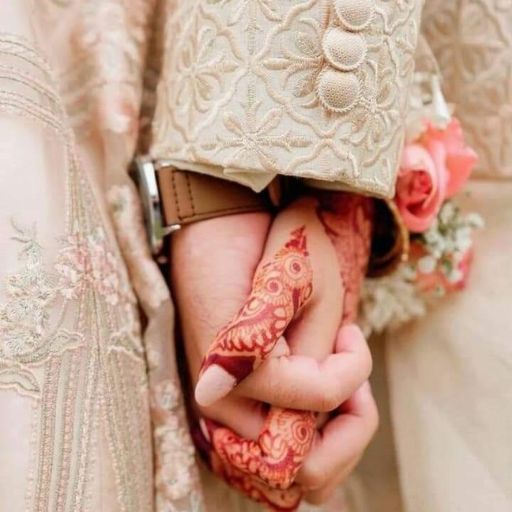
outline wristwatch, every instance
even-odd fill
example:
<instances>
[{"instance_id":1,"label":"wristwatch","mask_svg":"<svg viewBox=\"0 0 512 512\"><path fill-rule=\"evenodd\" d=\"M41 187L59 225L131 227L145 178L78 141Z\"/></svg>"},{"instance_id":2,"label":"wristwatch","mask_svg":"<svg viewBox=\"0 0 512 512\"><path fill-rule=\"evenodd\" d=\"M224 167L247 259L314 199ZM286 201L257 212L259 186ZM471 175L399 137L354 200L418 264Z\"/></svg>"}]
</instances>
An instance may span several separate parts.
<instances>
[{"instance_id":1,"label":"wristwatch","mask_svg":"<svg viewBox=\"0 0 512 512\"><path fill-rule=\"evenodd\" d=\"M154 257L161 254L165 237L179 229L184 225L198 221L231 214L261 211L267 211L272 208L272 201L268 191L256 193L247 187L222 179L195 172L180 170L162 161L155 161L148 157L139 157L134 160L130 173L138 188L142 204L144 219L149 244Z\"/></svg>"}]
</instances>

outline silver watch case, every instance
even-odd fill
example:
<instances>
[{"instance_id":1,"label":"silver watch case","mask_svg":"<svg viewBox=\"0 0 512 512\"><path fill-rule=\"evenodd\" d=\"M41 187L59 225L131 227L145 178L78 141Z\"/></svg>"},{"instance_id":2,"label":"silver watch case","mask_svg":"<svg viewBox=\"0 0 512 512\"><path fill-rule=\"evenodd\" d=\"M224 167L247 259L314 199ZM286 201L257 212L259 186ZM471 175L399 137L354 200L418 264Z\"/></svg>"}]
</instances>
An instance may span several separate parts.
<instances>
[{"instance_id":1,"label":"silver watch case","mask_svg":"<svg viewBox=\"0 0 512 512\"><path fill-rule=\"evenodd\" d=\"M141 201L147 239L153 256L157 257L162 253L164 238L171 233L181 228L179 224L169 226L165 226L163 220L162 207L156 174L158 166L149 156L138 156L134 161L130 170L130 174L137 187Z\"/></svg>"}]
</instances>

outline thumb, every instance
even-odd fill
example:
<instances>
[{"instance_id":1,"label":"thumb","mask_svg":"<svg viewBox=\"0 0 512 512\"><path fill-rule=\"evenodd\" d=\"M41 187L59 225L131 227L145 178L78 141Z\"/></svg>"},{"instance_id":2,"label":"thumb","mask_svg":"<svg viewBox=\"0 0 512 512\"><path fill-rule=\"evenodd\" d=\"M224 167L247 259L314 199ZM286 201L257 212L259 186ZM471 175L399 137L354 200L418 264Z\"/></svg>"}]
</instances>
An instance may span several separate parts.
<instances>
[{"instance_id":1,"label":"thumb","mask_svg":"<svg viewBox=\"0 0 512 512\"><path fill-rule=\"evenodd\" d=\"M255 274L249 296L234 319L219 332L204 358L195 392L196 401L203 406L210 405L227 394L241 381L250 374L277 349L286 350L283 334L290 323L312 294L312 268L307 247L304 226L292 232L289 239L275 254L270 261L260 264Z\"/></svg>"}]
</instances>

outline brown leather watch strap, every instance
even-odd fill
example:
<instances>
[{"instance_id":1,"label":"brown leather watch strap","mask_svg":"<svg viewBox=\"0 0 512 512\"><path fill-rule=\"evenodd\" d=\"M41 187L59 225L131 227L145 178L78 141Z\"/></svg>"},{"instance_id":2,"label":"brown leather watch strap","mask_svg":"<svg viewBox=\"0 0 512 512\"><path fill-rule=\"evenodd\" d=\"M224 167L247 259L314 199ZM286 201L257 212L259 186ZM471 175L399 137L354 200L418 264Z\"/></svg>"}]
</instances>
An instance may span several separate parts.
<instances>
[{"instance_id":1,"label":"brown leather watch strap","mask_svg":"<svg viewBox=\"0 0 512 512\"><path fill-rule=\"evenodd\" d=\"M221 179L194 172L178 170L172 167L160 167L156 173L162 207L163 221L165 226L181 225L216 217L233 214L269 210L270 202L266 194L257 194L247 187Z\"/></svg>"}]
</instances>

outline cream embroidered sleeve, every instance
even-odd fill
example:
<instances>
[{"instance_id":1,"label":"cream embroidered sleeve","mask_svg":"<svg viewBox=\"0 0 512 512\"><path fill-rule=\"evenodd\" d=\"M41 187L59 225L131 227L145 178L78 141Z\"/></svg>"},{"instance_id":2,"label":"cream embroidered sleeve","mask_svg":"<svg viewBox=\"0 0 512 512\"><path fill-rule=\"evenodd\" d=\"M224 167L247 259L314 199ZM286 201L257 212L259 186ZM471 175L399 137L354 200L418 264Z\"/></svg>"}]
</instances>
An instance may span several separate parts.
<instances>
[{"instance_id":1,"label":"cream embroidered sleeve","mask_svg":"<svg viewBox=\"0 0 512 512\"><path fill-rule=\"evenodd\" d=\"M407 92L412 73L422 0L278 0L177 0L168 14L165 30L165 47L154 122L152 154L179 167L220 176L246 184L256 190L262 189L278 174L312 179L330 186L388 197L393 194L396 171L403 138L403 121L407 104Z\"/></svg>"}]
</instances>

